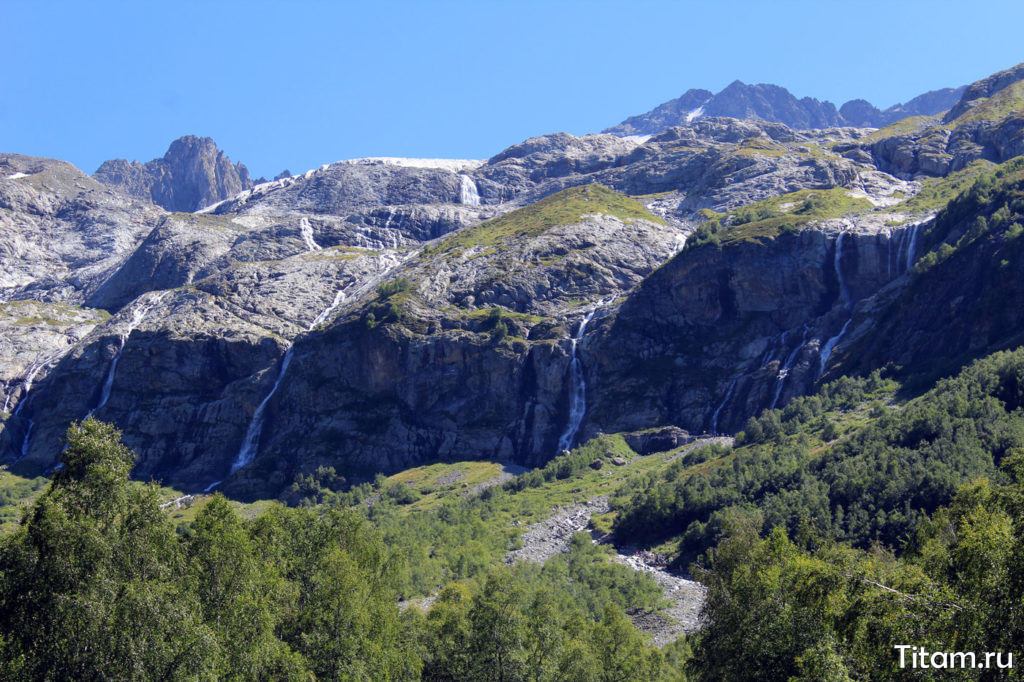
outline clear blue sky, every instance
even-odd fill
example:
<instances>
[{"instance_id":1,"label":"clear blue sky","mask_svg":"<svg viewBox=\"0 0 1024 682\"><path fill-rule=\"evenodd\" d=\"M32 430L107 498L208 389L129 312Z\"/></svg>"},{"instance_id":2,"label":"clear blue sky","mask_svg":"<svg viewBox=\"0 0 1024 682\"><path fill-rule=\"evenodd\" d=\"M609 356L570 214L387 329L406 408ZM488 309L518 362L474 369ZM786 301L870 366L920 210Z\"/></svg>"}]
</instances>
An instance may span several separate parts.
<instances>
[{"instance_id":1,"label":"clear blue sky","mask_svg":"<svg viewBox=\"0 0 1024 682\"><path fill-rule=\"evenodd\" d=\"M184 134L211 135L233 160L245 162L255 176L301 171L327 162L361 156L424 156L486 158L527 137L552 132L593 133L696 87L719 90L733 80L777 83L797 95L842 102L859 96L883 108L934 88L964 84L1024 61L1024 4L1018 0L964 3L933 1L698 2L494 1L351 2L65 2L0 0L0 151L63 158L91 173L106 158L150 159L162 155L171 140Z\"/></svg>"}]
</instances>

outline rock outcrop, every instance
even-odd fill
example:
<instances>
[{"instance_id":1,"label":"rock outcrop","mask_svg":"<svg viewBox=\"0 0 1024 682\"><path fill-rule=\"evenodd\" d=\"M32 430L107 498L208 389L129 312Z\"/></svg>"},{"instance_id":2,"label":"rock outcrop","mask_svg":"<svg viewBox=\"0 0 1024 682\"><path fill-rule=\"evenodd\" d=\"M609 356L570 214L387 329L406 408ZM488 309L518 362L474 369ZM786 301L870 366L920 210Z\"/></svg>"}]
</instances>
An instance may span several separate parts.
<instances>
[{"instance_id":1,"label":"rock outcrop","mask_svg":"<svg viewBox=\"0 0 1024 682\"><path fill-rule=\"evenodd\" d=\"M246 167L240 163L234 164L216 145L212 138L188 135L173 141L163 157L144 163L120 159L104 161L93 176L97 181L138 199L149 201L170 211L192 212L233 196L253 186Z\"/></svg>"}]
</instances>

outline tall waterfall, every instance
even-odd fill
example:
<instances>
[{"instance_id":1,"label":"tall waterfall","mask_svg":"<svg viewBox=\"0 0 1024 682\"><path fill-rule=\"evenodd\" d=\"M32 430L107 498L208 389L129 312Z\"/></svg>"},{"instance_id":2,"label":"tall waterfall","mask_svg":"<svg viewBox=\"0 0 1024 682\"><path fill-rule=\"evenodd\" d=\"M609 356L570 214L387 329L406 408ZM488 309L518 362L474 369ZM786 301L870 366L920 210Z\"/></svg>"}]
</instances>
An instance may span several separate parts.
<instances>
[{"instance_id":1,"label":"tall waterfall","mask_svg":"<svg viewBox=\"0 0 1024 682\"><path fill-rule=\"evenodd\" d=\"M270 390L259 404L254 412L237 456L231 467L232 474L252 461L256 454L265 419L265 411L268 404L279 388L286 374L292 358L294 349L294 341L288 345L276 378ZM311 331L326 320L331 313L345 300L345 294L343 290L338 290L331 304L318 314L307 328L307 331ZM207 492L215 486L218 482L208 487Z\"/></svg>"},{"instance_id":2,"label":"tall waterfall","mask_svg":"<svg viewBox=\"0 0 1024 682\"><path fill-rule=\"evenodd\" d=\"M254 459L258 451L259 441L264 425L266 408L282 383L292 359L294 346L294 341L288 345L276 378L270 390L257 407L250 422L238 453L230 469L231 474L244 467ZM394 269L417 254L413 251L400 258L387 252L379 258L380 270L352 292L352 296L356 297L376 286ZM343 286L335 295L331 303L314 318L307 328L307 332L312 331L326 320L347 298L346 290ZM214 481L205 488L203 492L209 492L220 485L223 481Z\"/></svg>"},{"instance_id":3,"label":"tall waterfall","mask_svg":"<svg viewBox=\"0 0 1024 682\"><path fill-rule=\"evenodd\" d=\"M312 227L307 217L302 217L300 221L300 234L309 252L321 251L321 247L315 242Z\"/></svg>"},{"instance_id":4,"label":"tall waterfall","mask_svg":"<svg viewBox=\"0 0 1024 682\"><path fill-rule=\"evenodd\" d=\"M581 362L578 356L577 350L578 342L583 337L586 328L596 312L596 307L587 313L582 320L576 334L571 341L570 385L569 394L569 419L565 430L558 440L558 451L568 450L572 447L586 411L586 383Z\"/></svg>"},{"instance_id":5,"label":"tall waterfall","mask_svg":"<svg viewBox=\"0 0 1024 682\"><path fill-rule=\"evenodd\" d=\"M734 378L730 384L723 399L713 414L711 426L712 433L717 434L718 430L719 417L724 408L728 405L732 398L733 393L739 378Z\"/></svg>"},{"instance_id":6,"label":"tall waterfall","mask_svg":"<svg viewBox=\"0 0 1024 682\"><path fill-rule=\"evenodd\" d=\"M800 351L806 346L809 327L805 324L803 328L803 336L800 344L794 348L779 371L777 376L776 389L770 409L774 409L779 401L787 377Z\"/></svg>"},{"instance_id":7,"label":"tall waterfall","mask_svg":"<svg viewBox=\"0 0 1024 682\"><path fill-rule=\"evenodd\" d=\"M851 306L850 292L843 276L841 261L842 261L842 248L845 232L840 232L837 237L836 241L834 259L834 267L839 287L840 299L843 304L844 308L849 309Z\"/></svg>"},{"instance_id":8,"label":"tall waterfall","mask_svg":"<svg viewBox=\"0 0 1024 682\"><path fill-rule=\"evenodd\" d=\"M20 416L27 401L35 379L39 372L51 362L55 359L55 356L49 356L38 361L30 367L23 383L23 391L18 403L11 417L15 418ZM34 420L29 417L24 417L27 423L27 427L18 452L18 459L23 458L27 455L32 432L34 428Z\"/></svg>"},{"instance_id":9,"label":"tall waterfall","mask_svg":"<svg viewBox=\"0 0 1024 682\"><path fill-rule=\"evenodd\" d=\"M840 297L844 307L847 311L851 310L852 304L848 288L843 275L841 264L842 245L844 233L840 232L837 238L834 265L840 291ZM819 356L819 365L818 378L823 375L828 361L835 346L846 332L853 319L852 314L845 322L838 334L828 339L822 347Z\"/></svg>"},{"instance_id":10,"label":"tall waterfall","mask_svg":"<svg viewBox=\"0 0 1024 682\"><path fill-rule=\"evenodd\" d=\"M476 183L471 177L465 174L459 174L460 180L460 203L473 206L479 206L481 202Z\"/></svg>"},{"instance_id":11,"label":"tall waterfall","mask_svg":"<svg viewBox=\"0 0 1024 682\"><path fill-rule=\"evenodd\" d=\"M910 240L906 256L906 264L905 268L908 272L913 267L914 261L914 257L916 250L916 241L920 225L920 223L915 223L909 228Z\"/></svg>"},{"instance_id":12,"label":"tall waterfall","mask_svg":"<svg viewBox=\"0 0 1024 682\"><path fill-rule=\"evenodd\" d=\"M231 467L231 474L251 462L255 455L264 422L266 406L277 391L285 375L290 364L295 344L290 344L286 351L274 383L271 389L259 404L254 412L240 449Z\"/></svg>"},{"instance_id":13,"label":"tall waterfall","mask_svg":"<svg viewBox=\"0 0 1024 682\"><path fill-rule=\"evenodd\" d=\"M132 313L126 328L119 337L119 346L112 360L102 387L100 399L95 407L88 412L88 417L106 405L110 395L113 382L120 357L128 339L132 333L144 320L149 311L165 297L167 292L161 292L151 298L149 302L137 306Z\"/></svg>"}]
</instances>

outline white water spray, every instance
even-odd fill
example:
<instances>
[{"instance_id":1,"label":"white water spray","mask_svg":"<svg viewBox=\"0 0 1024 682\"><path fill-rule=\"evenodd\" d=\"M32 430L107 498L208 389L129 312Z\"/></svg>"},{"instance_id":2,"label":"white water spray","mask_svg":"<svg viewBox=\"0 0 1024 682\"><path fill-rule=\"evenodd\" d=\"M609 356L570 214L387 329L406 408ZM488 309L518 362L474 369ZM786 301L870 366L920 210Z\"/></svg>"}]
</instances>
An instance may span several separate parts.
<instances>
[{"instance_id":1,"label":"white water spray","mask_svg":"<svg viewBox=\"0 0 1024 682\"><path fill-rule=\"evenodd\" d=\"M471 177L465 174L459 174L460 180L460 203L472 206L479 206L481 202L476 183Z\"/></svg>"},{"instance_id":2,"label":"white water spray","mask_svg":"<svg viewBox=\"0 0 1024 682\"><path fill-rule=\"evenodd\" d=\"M787 378L792 367L800 351L806 346L809 329L806 323L803 328L803 334L801 342L790 354L787 358L783 366L779 371L777 377L776 391L772 402L769 408L774 410L779 400Z\"/></svg>"},{"instance_id":3,"label":"white water spray","mask_svg":"<svg viewBox=\"0 0 1024 682\"><path fill-rule=\"evenodd\" d=\"M734 378L730 384L722 401L713 414L711 428L712 433L717 434L718 432L718 427L719 417L724 408L728 405L732 398L733 393L739 378Z\"/></svg>"},{"instance_id":4,"label":"white water spray","mask_svg":"<svg viewBox=\"0 0 1024 682\"><path fill-rule=\"evenodd\" d=\"M576 334L571 342L570 384L569 395L569 418L566 429L560 437L558 443L558 452L571 449L586 411L586 383L581 362L578 356L577 349L579 340L583 337L586 328L596 312L596 307L587 313L582 320Z\"/></svg>"},{"instance_id":5,"label":"white water spray","mask_svg":"<svg viewBox=\"0 0 1024 682\"><path fill-rule=\"evenodd\" d=\"M302 217L300 221L300 234L309 252L321 251L321 247L315 242L312 227L307 217Z\"/></svg>"}]
</instances>

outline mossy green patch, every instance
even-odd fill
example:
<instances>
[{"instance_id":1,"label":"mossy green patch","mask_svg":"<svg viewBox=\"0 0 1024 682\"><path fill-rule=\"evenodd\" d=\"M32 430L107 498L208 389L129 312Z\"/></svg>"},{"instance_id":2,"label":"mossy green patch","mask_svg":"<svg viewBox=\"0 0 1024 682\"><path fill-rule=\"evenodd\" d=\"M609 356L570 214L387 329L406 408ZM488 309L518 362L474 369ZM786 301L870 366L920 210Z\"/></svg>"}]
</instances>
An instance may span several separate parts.
<instances>
[{"instance_id":1,"label":"mossy green patch","mask_svg":"<svg viewBox=\"0 0 1024 682\"><path fill-rule=\"evenodd\" d=\"M527 206L473 227L461 230L444 238L437 243L424 248L421 253L425 257L437 254L448 254L461 250L477 250L486 253L496 253L499 246L513 240L538 236L556 226L578 224L586 215L597 214L611 215L625 221L642 220L665 225L664 220L651 213L638 201L600 185L591 184L563 190Z\"/></svg>"},{"instance_id":2,"label":"mossy green patch","mask_svg":"<svg viewBox=\"0 0 1024 682\"><path fill-rule=\"evenodd\" d=\"M21 517L22 511L38 497L49 483L49 479L43 477L29 478L23 477L4 470L0 470L0 533L10 532L15 529Z\"/></svg>"},{"instance_id":3,"label":"mossy green patch","mask_svg":"<svg viewBox=\"0 0 1024 682\"><path fill-rule=\"evenodd\" d=\"M863 213L873 208L871 202L864 198L851 195L850 191L842 188L834 188L827 190L805 190L776 196L736 209L725 216L711 219L702 224L687 243L687 247L695 247L711 241L724 244L772 239L785 232L795 231L812 222Z\"/></svg>"},{"instance_id":4,"label":"mossy green patch","mask_svg":"<svg viewBox=\"0 0 1024 682\"><path fill-rule=\"evenodd\" d=\"M914 116L903 119L877 130L861 139L861 142L869 144L889 138L917 133L922 131L938 123L942 119L936 115L934 116Z\"/></svg>"},{"instance_id":5,"label":"mossy green patch","mask_svg":"<svg viewBox=\"0 0 1024 682\"><path fill-rule=\"evenodd\" d=\"M922 214L941 209L951 200L970 187L976 178L984 172L994 167L994 163L983 160L976 160L964 168L941 178L930 178L923 181L922 188L916 195L895 206L878 210L903 212L913 214Z\"/></svg>"},{"instance_id":6,"label":"mossy green patch","mask_svg":"<svg viewBox=\"0 0 1024 682\"><path fill-rule=\"evenodd\" d=\"M955 128L967 123L982 121L998 121L1011 115L1024 113L1024 81L1018 81L1001 90L990 97L977 100L973 107L968 110L951 122L950 127Z\"/></svg>"}]
</instances>

